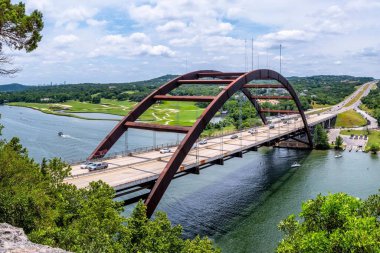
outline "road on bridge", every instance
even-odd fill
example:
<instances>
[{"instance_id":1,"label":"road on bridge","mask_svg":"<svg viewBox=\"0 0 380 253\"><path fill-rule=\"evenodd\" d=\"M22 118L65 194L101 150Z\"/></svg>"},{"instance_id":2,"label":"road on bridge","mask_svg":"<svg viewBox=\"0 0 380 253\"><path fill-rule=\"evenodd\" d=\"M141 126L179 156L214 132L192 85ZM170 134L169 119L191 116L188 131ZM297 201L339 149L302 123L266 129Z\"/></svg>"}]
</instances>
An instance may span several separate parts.
<instances>
[{"instance_id":1,"label":"road on bridge","mask_svg":"<svg viewBox=\"0 0 380 253\"><path fill-rule=\"evenodd\" d=\"M162 154L158 151L151 151L139 153L134 153L124 157L103 160L109 164L109 169L89 172L84 169L80 169L80 165L76 165L72 166L72 176L65 179L66 183L73 184L80 188L88 186L90 182L95 181L102 180L116 189L120 189L137 185L157 179L159 175L170 159L177 147L171 147L171 153ZM207 144L203 145L199 145L188 154L178 172L217 160L260 145L279 138L304 128L302 121L299 117L291 124L285 124L281 122L274 123L275 128L270 130L268 126L258 127L256 134L251 134L246 131L219 137L208 139ZM329 119L335 117L335 114L328 114L324 114L307 116L307 120L310 125L314 125ZM238 135L237 139L231 139L231 135Z\"/></svg>"},{"instance_id":2,"label":"road on bridge","mask_svg":"<svg viewBox=\"0 0 380 253\"><path fill-rule=\"evenodd\" d=\"M80 165L72 165L72 176L66 178L64 182L76 185L80 188L88 186L90 182L101 180L118 190L129 188L156 180L167 164L177 147L171 147L171 153L162 154L156 150L130 154L127 156L104 159L109 165L108 169L89 172L84 169L80 169ZM269 142L302 130L304 126L300 117L296 117L292 124L286 124L279 120L273 120L275 128L271 129L266 125L256 128L256 132L252 134L246 131L208 139L207 144L203 145L198 145L190 151L176 173L195 168L201 165L211 163L222 159L262 145ZM307 115L307 121L310 126L323 122L333 118L339 113L357 107L360 99L350 106L346 106L348 103L364 90L363 95L367 94L375 82L365 83L352 94L340 103L321 113L314 112ZM236 135L239 137L232 140L231 135Z\"/></svg>"}]
</instances>

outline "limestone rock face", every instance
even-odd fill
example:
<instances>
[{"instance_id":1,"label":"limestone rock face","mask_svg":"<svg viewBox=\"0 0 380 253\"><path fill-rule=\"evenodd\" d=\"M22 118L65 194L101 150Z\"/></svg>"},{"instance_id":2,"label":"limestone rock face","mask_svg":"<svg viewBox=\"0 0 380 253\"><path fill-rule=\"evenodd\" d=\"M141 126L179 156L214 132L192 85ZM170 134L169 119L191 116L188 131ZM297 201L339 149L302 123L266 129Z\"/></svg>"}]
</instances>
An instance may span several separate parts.
<instances>
[{"instance_id":1,"label":"limestone rock face","mask_svg":"<svg viewBox=\"0 0 380 253\"><path fill-rule=\"evenodd\" d=\"M30 242L24 232L21 228L14 227L6 223L0 223L0 253L59 253L68 253L62 249L52 248L48 246L41 245Z\"/></svg>"}]
</instances>

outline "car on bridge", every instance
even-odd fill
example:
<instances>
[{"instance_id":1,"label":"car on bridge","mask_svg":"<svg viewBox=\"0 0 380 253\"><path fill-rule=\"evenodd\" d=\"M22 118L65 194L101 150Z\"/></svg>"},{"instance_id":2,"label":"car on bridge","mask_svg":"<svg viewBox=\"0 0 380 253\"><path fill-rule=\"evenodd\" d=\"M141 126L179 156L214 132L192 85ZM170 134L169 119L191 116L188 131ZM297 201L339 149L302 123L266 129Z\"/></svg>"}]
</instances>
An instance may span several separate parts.
<instances>
[{"instance_id":1,"label":"car on bridge","mask_svg":"<svg viewBox=\"0 0 380 253\"><path fill-rule=\"evenodd\" d=\"M255 134L257 131L257 129L252 128L248 130L248 133L253 134Z\"/></svg>"},{"instance_id":2,"label":"car on bridge","mask_svg":"<svg viewBox=\"0 0 380 253\"><path fill-rule=\"evenodd\" d=\"M207 144L207 139L202 139L199 143L199 145L203 145Z\"/></svg>"},{"instance_id":3,"label":"car on bridge","mask_svg":"<svg viewBox=\"0 0 380 253\"><path fill-rule=\"evenodd\" d=\"M168 148L162 148L164 149L160 149L160 153L162 154L169 153L172 151Z\"/></svg>"},{"instance_id":4,"label":"car on bridge","mask_svg":"<svg viewBox=\"0 0 380 253\"><path fill-rule=\"evenodd\" d=\"M91 171L97 170L104 169L108 168L108 163L104 162L95 162L97 163L93 163L89 165L88 166L88 170Z\"/></svg>"},{"instance_id":5,"label":"car on bridge","mask_svg":"<svg viewBox=\"0 0 380 253\"><path fill-rule=\"evenodd\" d=\"M93 164L93 162L87 161L86 162L80 165L80 169L88 169L88 166L92 164Z\"/></svg>"},{"instance_id":6,"label":"car on bridge","mask_svg":"<svg viewBox=\"0 0 380 253\"><path fill-rule=\"evenodd\" d=\"M275 127L275 125L273 124L269 124L269 129L274 129Z\"/></svg>"},{"instance_id":7,"label":"car on bridge","mask_svg":"<svg viewBox=\"0 0 380 253\"><path fill-rule=\"evenodd\" d=\"M230 139L237 139L238 137L239 136L235 134L231 136Z\"/></svg>"}]
</instances>

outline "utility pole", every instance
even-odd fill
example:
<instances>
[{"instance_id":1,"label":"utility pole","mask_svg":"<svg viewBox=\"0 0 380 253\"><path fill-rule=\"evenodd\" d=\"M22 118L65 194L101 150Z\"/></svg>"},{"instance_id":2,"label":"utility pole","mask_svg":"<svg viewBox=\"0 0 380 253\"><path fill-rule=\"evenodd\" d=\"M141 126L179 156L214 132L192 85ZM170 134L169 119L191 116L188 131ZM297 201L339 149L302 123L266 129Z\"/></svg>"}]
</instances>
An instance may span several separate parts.
<instances>
[{"instance_id":1,"label":"utility pole","mask_svg":"<svg viewBox=\"0 0 380 253\"><path fill-rule=\"evenodd\" d=\"M247 72L247 39L245 39L245 45L244 52L245 66L244 71Z\"/></svg>"},{"instance_id":2,"label":"utility pole","mask_svg":"<svg viewBox=\"0 0 380 253\"><path fill-rule=\"evenodd\" d=\"M280 43L280 75L282 71L282 46Z\"/></svg>"},{"instance_id":3,"label":"utility pole","mask_svg":"<svg viewBox=\"0 0 380 253\"><path fill-rule=\"evenodd\" d=\"M186 54L186 61L185 65L186 71L185 73L189 72L188 71L188 59Z\"/></svg>"},{"instance_id":4,"label":"utility pole","mask_svg":"<svg viewBox=\"0 0 380 253\"><path fill-rule=\"evenodd\" d=\"M251 70L253 70L253 59L254 57L253 52L253 48L254 44L252 43L254 43L253 38L252 36L252 40L251 43L252 41L251 50Z\"/></svg>"},{"instance_id":5,"label":"utility pole","mask_svg":"<svg viewBox=\"0 0 380 253\"><path fill-rule=\"evenodd\" d=\"M257 56L257 66L259 70L260 68L260 56L258 51Z\"/></svg>"}]
</instances>

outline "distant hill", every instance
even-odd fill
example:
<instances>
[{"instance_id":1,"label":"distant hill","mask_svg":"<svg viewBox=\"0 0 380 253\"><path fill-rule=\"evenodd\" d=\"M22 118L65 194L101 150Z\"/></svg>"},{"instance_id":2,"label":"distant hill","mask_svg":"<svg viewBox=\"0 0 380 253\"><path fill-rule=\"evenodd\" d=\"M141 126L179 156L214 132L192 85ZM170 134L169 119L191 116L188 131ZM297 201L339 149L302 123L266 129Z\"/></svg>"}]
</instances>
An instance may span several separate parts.
<instances>
[{"instance_id":1,"label":"distant hill","mask_svg":"<svg viewBox=\"0 0 380 253\"><path fill-rule=\"evenodd\" d=\"M13 84L8 84L0 85L0 92L8 92L23 91L29 88L30 87L21 84L15 83L11 83Z\"/></svg>"}]
</instances>

